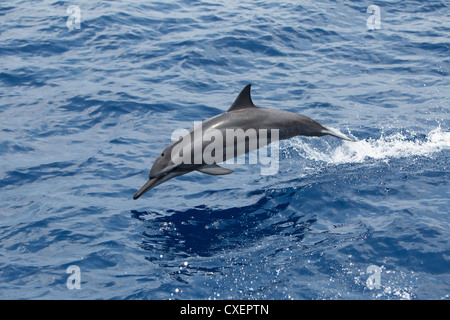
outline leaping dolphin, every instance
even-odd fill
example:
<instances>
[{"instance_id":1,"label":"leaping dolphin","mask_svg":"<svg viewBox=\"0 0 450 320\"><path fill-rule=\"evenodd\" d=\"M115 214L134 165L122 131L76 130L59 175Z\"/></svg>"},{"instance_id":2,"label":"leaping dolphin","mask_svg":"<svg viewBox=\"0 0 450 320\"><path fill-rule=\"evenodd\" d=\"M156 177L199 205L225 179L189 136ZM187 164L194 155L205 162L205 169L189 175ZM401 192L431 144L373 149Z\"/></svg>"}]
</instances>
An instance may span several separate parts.
<instances>
[{"instance_id":1,"label":"leaping dolphin","mask_svg":"<svg viewBox=\"0 0 450 320\"><path fill-rule=\"evenodd\" d=\"M250 93L251 84L248 84L240 93L229 109L225 112L204 121L187 132L167 147L155 161L150 171L149 180L132 198L136 200L143 194L158 185L170 179L193 171L197 171L212 175L223 175L232 173L232 170L221 167L217 164L240 155L265 146L275 141L287 139L297 136L319 136L329 135L349 141L354 141L342 134L331 131L310 118L302 115L286 111L258 107L253 104ZM211 148L211 139L205 139L205 135L209 132L214 132L222 135L223 139L218 139L216 134L214 142L220 144L220 148L214 148L213 161L200 157L207 148ZM256 141L248 141L252 139L235 139L236 135L226 139L228 130L241 130L241 132L247 132L254 129ZM264 136L261 132L269 134Z\"/></svg>"}]
</instances>

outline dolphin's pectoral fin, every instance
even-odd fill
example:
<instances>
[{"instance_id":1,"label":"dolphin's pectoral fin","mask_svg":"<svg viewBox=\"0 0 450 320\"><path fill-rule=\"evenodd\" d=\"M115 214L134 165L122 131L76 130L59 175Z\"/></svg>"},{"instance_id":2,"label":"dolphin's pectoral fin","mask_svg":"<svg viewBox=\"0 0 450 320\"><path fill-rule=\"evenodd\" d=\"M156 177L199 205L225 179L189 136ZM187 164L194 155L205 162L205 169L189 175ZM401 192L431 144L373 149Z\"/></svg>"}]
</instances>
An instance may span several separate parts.
<instances>
[{"instance_id":1,"label":"dolphin's pectoral fin","mask_svg":"<svg viewBox=\"0 0 450 320\"><path fill-rule=\"evenodd\" d=\"M235 172L232 170L221 167L216 164L210 164L212 165L207 165L200 167L202 168L197 169L197 171L207 174L212 175L224 175L229 174Z\"/></svg>"}]
</instances>

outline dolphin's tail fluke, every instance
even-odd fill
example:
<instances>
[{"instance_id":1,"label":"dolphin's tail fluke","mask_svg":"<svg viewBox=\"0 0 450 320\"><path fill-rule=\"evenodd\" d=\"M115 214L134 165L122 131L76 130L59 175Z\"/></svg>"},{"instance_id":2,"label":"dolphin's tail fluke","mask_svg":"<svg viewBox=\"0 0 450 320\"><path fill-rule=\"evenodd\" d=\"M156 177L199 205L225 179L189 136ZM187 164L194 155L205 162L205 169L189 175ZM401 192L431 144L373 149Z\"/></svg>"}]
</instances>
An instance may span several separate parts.
<instances>
[{"instance_id":1,"label":"dolphin's tail fluke","mask_svg":"<svg viewBox=\"0 0 450 320\"><path fill-rule=\"evenodd\" d=\"M335 132L331 130L327 129L326 129L322 131L325 135L329 135L348 141L355 142L358 141L350 138L349 138L343 134Z\"/></svg>"}]
</instances>

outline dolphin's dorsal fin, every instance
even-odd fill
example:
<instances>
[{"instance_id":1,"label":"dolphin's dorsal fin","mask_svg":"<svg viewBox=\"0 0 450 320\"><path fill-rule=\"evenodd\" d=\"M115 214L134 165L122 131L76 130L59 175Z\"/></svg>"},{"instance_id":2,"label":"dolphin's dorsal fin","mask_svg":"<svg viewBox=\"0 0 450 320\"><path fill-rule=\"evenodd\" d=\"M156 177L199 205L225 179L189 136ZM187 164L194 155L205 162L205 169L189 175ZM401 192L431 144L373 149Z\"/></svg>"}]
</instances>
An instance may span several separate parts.
<instances>
[{"instance_id":1,"label":"dolphin's dorsal fin","mask_svg":"<svg viewBox=\"0 0 450 320\"><path fill-rule=\"evenodd\" d=\"M248 84L240 93L234 102L231 106L227 111L227 112L245 109L248 108L252 108L257 107L253 104L250 93L251 84Z\"/></svg>"}]
</instances>

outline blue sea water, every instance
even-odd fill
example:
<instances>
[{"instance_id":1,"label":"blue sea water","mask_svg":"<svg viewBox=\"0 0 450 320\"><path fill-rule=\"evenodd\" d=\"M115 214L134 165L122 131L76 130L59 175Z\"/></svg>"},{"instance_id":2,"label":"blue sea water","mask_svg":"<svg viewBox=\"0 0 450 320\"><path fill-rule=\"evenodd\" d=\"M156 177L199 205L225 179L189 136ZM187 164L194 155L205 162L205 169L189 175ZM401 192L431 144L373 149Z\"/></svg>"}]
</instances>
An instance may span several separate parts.
<instances>
[{"instance_id":1,"label":"blue sea water","mask_svg":"<svg viewBox=\"0 0 450 320\"><path fill-rule=\"evenodd\" d=\"M450 299L450 234L449 201L450 6L447 0L419 1L233 1L201 0L153 1L4 1L0 6L0 299ZM152 162L171 141L172 132L225 111L242 88L251 82L253 101L259 106L300 113L358 140L352 144L332 137L313 138L297 137L281 143L278 175L262 176L258 164L231 165L235 173L221 177L193 173L165 182L136 201L131 197L146 182ZM372 4L380 7L380 29L367 29L367 7ZM69 289L67 267L79 266L80 289ZM78 5L81 22L78 28L67 9Z\"/></svg>"}]
</instances>

